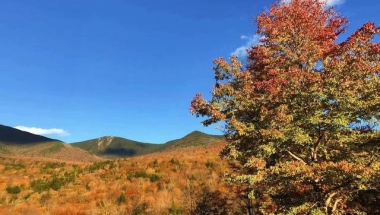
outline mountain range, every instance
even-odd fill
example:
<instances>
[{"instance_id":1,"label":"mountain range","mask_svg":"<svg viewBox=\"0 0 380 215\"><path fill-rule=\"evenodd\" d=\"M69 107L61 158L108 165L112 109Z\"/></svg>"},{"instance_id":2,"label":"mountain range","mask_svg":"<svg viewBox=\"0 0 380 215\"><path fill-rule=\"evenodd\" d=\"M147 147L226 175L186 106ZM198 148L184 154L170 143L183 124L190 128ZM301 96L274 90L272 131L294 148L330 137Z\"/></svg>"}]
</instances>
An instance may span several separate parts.
<instances>
[{"instance_id":1,"label":"mountain range","mask_svg":"<svg viewBox=\"0 0 380 215\"><path fill-rule=\"evenodd\" d=\"M174 140L161 144L145 143L127 139L121 137L107 136L95 139L74 143L71 144L71 145L79 148L101 157L108 158L115 158L136 156L141 155L148 154L156 152L188 147L206 145L222 141L224 136L218 135L210 135L199 131L195 131L179 139Z\"/></svg>"},{"instance_id":2,"label":"mountain range","mask_svg":"<svg viewBox=\"0 0 380 215\"><path fill-rule=\"evenodd\" d=\"M223 141L223 135L210 135L199 131L195 131L179 139L169 141L162 144L144 143L120 137L110 136L106 136L94 139L68 144L59 140L53 139L19 130L5 125L0 125L0 154L7 155L35 156L80 161L86 161L90 162L105 159L121 158L130 157L182 148L192 147L206 145Z\"/></svg>"}]
</instances>

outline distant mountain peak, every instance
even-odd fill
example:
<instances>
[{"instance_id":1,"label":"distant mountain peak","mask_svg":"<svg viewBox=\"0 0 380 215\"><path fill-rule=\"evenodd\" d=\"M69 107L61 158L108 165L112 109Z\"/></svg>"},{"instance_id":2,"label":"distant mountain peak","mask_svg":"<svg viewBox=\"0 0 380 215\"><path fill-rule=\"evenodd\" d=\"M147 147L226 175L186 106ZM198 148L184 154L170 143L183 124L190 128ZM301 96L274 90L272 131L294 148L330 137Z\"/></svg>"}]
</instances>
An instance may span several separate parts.
<instances>
[{"instance_id":1,"label":"distant mountain peak","mask_svg":"<svg viewBox=\"0 0 380 215\"><path fill-rule=\"evenodd\" d=\"M194 131L193 131L186 135L187 136L196 134L209 135L205 133L197 130L196 130Z\"/></svg>"},{"instance_id":2,"label":"distant mountain peak","mask_svg":"<svg viewBox=\"0 0 380 215\"><path fill-rule=\"evenodd\" d=\"M179 139L167 142L165 145L166 145L168 149L179 148L183 148L193 146L202 146L221 141L223 137L222 135L212 135L199 131L196 130Z\"/></svg>"}]
</instances>

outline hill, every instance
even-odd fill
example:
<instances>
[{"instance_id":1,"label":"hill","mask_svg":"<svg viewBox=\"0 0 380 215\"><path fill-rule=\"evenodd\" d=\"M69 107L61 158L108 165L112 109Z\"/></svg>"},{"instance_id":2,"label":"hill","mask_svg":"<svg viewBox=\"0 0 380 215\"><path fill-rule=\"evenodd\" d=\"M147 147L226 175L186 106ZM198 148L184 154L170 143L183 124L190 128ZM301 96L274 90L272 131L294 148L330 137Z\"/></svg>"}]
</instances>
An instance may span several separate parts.
<instances>
[{"instance_id":1,"label":"hill","mask_svg":"<svg viewBox=\"0 0 380 215\"><path fill-rule=\"evenodd\" d=\"M0 214L54 214L58 215L71 214L144 214L158 215L165 214L193 214L198 202L204 203L203 196L207 196L207 189L218 195L211 199L209 204L213 205L228 198L229 211L239 212L239 201L234 200L235 194L228 184L219 177L228 167L228 163L219 158L219 151L224 147L222 143L204 146L181 148L153 153L141 156L90 163L48 162L39 158L28 159L12 158L0 158Z\"/></svg>"},{"instance_id":2,"label":"hill","mask_svg":"<svg viewBox=\"0 0 380 215\"><path fill-rule=\"evenodd\" d=\"M129 157L141 155L155 152L161 149L162 145L158 144L144 143L123 138L119 137L109 136L103 136L105 137L69 144L89 152L93 154L107 158L112 158Z\"/></svg>"},{"instance_id":3,"label":"hill","mask_svg":"<svg viewBox=\"0 0 380 215\"><path fill-rule=\"evenodd\" d=\"M217 135L211 135L203 133L198 131L195 131L187 135L182 138L170 141L163 144L159 144L145 143L127 139L119 137L110 136L106 136L95 139L79 142L73 143L69 145L79 148L101 157L108 158L121 158L130 157L148 154L161 151L170 150L195 146L201 146L208 145L213 143L220 142L223 138L223 136Z\"/></svg>"},{"instance_id":4,"label":"hill","mask_svg":"<svg viewBox=\"0 0 380 215\"><path fill-rule=\"evenodd\" d=\"M0 142L1 142L8 145L13 144L18 144L16 145L25 144L41 143L46 142L52 142L54 141L61 142L61 141L34 134L16 129L8 126L2 125L0 125Z\"/></svg>"},{"instance_id":5,"label":"hill","mask_svg":"<svg viewBox=\"0 0 380 215\"><path fill-rule=\"evenodd\" d=\"M183 148L195 146L205 146L214 143L222 141L225 137L221 135L210 135L199 131L195 131L190 133L182 138L170 141L164 144L163 148L166 150L170 149Z\"/></svg>"},{"instance_id":6,"label":"hill","mask_svg":"<svg viewBox=\"0 0 380 215\"><path fill-rule=\"evenodd\" d=\"M0 125L0 154L3 156L18 156L22 157L29 156L37 157L54 158L64 160L80 161L84 161L89 162L103 160L85 151L71 146L59 140L53 139L19 130L8 126Z\"/></svg>"}]
</instances>

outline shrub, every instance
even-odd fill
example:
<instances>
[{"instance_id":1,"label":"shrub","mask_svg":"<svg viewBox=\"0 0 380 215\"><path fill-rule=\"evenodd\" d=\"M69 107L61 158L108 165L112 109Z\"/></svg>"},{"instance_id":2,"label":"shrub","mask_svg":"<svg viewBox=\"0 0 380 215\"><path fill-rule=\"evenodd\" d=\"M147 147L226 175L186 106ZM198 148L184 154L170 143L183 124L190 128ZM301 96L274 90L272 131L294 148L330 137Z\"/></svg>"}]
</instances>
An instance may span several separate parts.
<instances>
[{"instance_id":1,"label":"shrub","mask_svg":"<svg viewBox=\"0 0 380 215\"><path fill-rule=\"evenodd\" d=\"M172 202L172 205L170 209L169 207L169 214L172 215L181 215L183 213L183 209L180 207L176 206L174 202Z\"/></svg>"},{"instance_id":2,"label":"shrub","mask_svg":"<svg viewBox=\"0 0 380 215\"><path fill-rule=\"evenodd\" d=\"M15 203L15 201L19 198L15 195L14 195L9 199L9 203Z\"/></svg>"},{"instance_id":3,"label":"shrub","mask_svg":"<svg viewBox=\"0 0 380 215\"><path fill-rule=\"evenodd\" d=\"M206 163L206 167L212 169L216 168L215 167L215 164L211 161L207 161Z\"/></svg>"},{"instance_id":4,"label":"shrub","mask_svg":"<svg viewBox=\"0 0 380 215\"><path fill-rule=\"evenodd\" d=\"M50 198L51 200L51 194L49 193L45 193L44 195L43 193L40 199L40 203L42 204L45 204Z\"/></svg>"},{"instance_id":5,"label":"shrub","mask_svg":"<svg viewBox=\"0 0 380 215\"><path fill-rule=\"evenodd\" d=\"M156 158L153 163L153 166L156 167L158 166L158 162Z\"/></svg>"},{"instance_id":6,"label":"shrub","mask_svg":"<svg viewBox=\"0 0 380 215\"><path fill-rule=\"evenodd\" d=\"M70 172L65 172L64 174L65 178L65 182L67 183L71 182L75 182L76 176L75 170Z\"/></svg>"},{"instance_id":7,"label":"shrub","mask_svg":"<svg viewBox=\"0 0 380 215\"><path fill-rule=\"evenodd\" d=\"M124 193L121 193L119 197L117 199L117 203L120 205L127 202L127 201L126 197Z\"/></svg>"},{"instance_id":8,"label":"shrub","mask_svg":"<svg viewBox=\"0 0 380 215\"><path fill-rule=\"evenodd\" d=\"M155 182L160 180L162 178L158 175L156 174L152 174L148 176L150 177L149 178L151 182Z\"/></svg>"},{"instance_id":9,"label":"shrub","mask_svg":"<svg viewBox=\"0 0 380 215\"><path fill-rule=\"evenodd\" d=\"M17 162L11 163L6 162L4 163L5 167L4 170L15 169L13 170L18 170L25 169L25 165L21 163L15 163Z\"/></svg>"},{"instance_id":10,"label":"shrub","mask_svg":"<svg viewBox=\"0 0 380 215\"><path fill-rule=\"evenodd\" d=\"M147 213L148 205L148 204L144 202L145 203L142 203L133 208L132 213L130 214L135 215L142 215Z\"/></svg>"},{"instance_id":11,"label":"shrub","mask_svg":"<svg viewBox=\"0 0 380 215\"><path fill-rule=\"evenodd\" d=\"M172 164L176 165L180 165L180 163L178 159L172 158L169 162Z\"/></svg>"},{"instance_id":12,"label":"shrub","mask_svg":"<svg viewBox=\"0 0 380 215\"><path fill-rule=\"evenodd\" d=\"M129 173L127 177L127 179L131 181L133 177L138 178L149 178L150 182L155 182L160 180L162 178L159 175L155 174L149 174L143 171L138 171L133 174Z\"/></svg>"},{"instance_id":13,"label":"shrub","mask_svg":"<svg viewBox=\"0 0 380 215\"><path fill-rule=\"evenodd\" d=\"M45 179L40 179L32 181L31 186L32 190L36 192L40 193L44 191L46 191L50 189L50 185L49 181L48 181Z\"/></svg>"},{"instance_id":14,"label":"shrub","mask_svg":"<svg viewBox=\"0 0 380 215\"><path fill-rule=\"evenodd\" d=\"M33 193L29 193L27 194L22 198L25 200L29 199L32 194Z\"/></svg>"},{"instance_id":15,"label":"shrub","mask_svg":"<svg viewBox=\"0 0 380 215\"><path fill-rule=\"evenodd\" d=\"M47 162L43 168L44 169L55 169L60 167L64 167L65 165L64 161L63 163L55 162L48 162L48 164Z\"/></svg>"},{"instance_id":16,"label":"shrub","mask_svg":"<svg viewBox=\"0 0 380 215\"><path fill-rule=\"evenodd\" d=\"M10 194L19 194L21 192L21 188L18 186L8 186L6 189L6 191Z\"/></svg>"},{"instance_id":17,"label":"shrub","mask_svg":"<svg viewBox=\"0 0 380 215\"><path fill-rule=\"evenodd\" d=\"M58 178L54 177L50 183L50 188L52 188L54 190L59 190L65 183L64 179L62 178Z\"/></svg>"}]
</instances>

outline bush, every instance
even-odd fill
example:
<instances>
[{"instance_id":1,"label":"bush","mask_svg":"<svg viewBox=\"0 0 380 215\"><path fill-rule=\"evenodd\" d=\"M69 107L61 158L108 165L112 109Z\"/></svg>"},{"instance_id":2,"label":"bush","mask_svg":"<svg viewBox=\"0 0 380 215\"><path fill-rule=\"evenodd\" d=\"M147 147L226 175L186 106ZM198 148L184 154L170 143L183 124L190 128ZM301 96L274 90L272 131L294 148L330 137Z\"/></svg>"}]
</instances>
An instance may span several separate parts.
<instances>
[{"instance_id":1,"label":"bush","mask_svg":"<svg viewBox=\"0 0 380 215\"><path fill-rule=\"evenodd\" d=\"M159 175L155 174L150 174L149 177L150 181L153 182L159 181L161 178Z\"/></svg>"},{"instance_id":2,"label":"bush","mask_svg":"<svg viewBox=\"0 0 380 215\"><path fill-rule=\"evenodd\" d=\"M50 198L51 200L51 196L52 197L50 193L46 193L42 195L40 199L40 203L43 204L45 204Z\"/></svg>"},{"instance_id":3,"label":"bush","mask_svg":"<svg viewBox=\"0 0 380 215\"><path fill-rule=\"evenodd\" d=\"M172 158L169 162L172 164L177 165L181 165L178 159Z\"/></svg>"},{"instance_id":4,"label":"bush","mask_svg":"<svg viewBox=\"0 0 380 215\"><path fill-rule=\"evenodd\" d=\"M32 194L33 193L29 193L27 194L22 198L25 200L29 199Z\"/></svg>"},{"instance_id":5,"label":"bush","mask_svg":"<svg viewBox=\"0 0 380 215\"><path fill-rule=\"evenodd\" d=\"M19 198L15 195L14 195L9 199L9 203L15 203L15 201Z\"/></svg>"},{"instance_id":6,"label":"bush","mask_svg":"<svg viewBox=\"0 0 380 215\"><path fill-rule=\"evenodd\" d=\"M66 183L75 182L76 176L75 170L70 172L66 172L64 173L65 181Z\"/></svg>"},{"instance_id":7,"label":"bush","mask_svg":"<svg viewBox=\"0 0 380 215\"><path fill-rule=\"evenodd\" d=\"M134 215L140 215L147 214L148 204L144 202L145 203L142 203L133 208L133 209L131 214Z\"/></svg>"},{"instance_id":8,"label":"bush","mask_svg":"<svg viewBox=\"0 0 380 215\"><path fill-rule=\"evenodd\" d=\"M25 165L21 163L15 163L17 162L9 163L11 162L6 162L4 163L5 167L4 170L10 170L8 169L18 170L25 169Z\"/></svg>"},{"instance_id":9,"label":"bush","mask_svg":"<svg viewBox=\"0 0 380 215\"><path fill-rule=\"evenodd\" d=\"M55 162L48 162L48 164L47 162L43 168L44 169L55 169L60 167L64 167L65 165L64 161L63 163Z\"/></svg>"},{"instance_id":10,"label":"bush","mask_svg":"<svg viewBox=\"0 0 380 215\"><path fill-rule=\"evenodd\" d=\"M142 171L138 171L137 173L136 171L134 176L138 178L138 177L143 178L149 177L147 173Z\"/></svg>"},{"instance_id":11,"label":"bush","mask_svg":"<svg viewBox=\"0 0 380 215\"><path fill-rule=\"evenodd\" d=\"M31 185L31 189L36 192L40 193L44 191L46 191L50 189L50 183L45 179L37 179L39 180L32 181Z\"/></svg>"},{"instance_id":12,"label":"bush","mask_svg":"<svg viewBox=\"0 0 380 215\"><path fill-rule=\"evenodd\" d=\"M206 167L212 169L216 168L215 167L215 164L211 161L207 161L206 163Z\"/></svg>"},{"instance_id":13,"label":"bush","mask_svg":"<svg viewBox=\"0 0 380 215\"><path fill-rule=\"evenodd\" d=\"M133 177L138 178L149 178L150 182L155 182L160 180L162 178L159 175L155 174L149 174L143 171L139 171L137 172L133 173L135 174L130 173L128 174L127 178L130 182L131 181Z\"/></svg>"},{"instance_id":14,"label":"bush","mask_svg":"<svg viewBox=\"0 0 380 215\"><path fill-rule=\"evenodd\" d=\"M54 177L51 181L49 181L45 179L40 179L36 180L31 183L31 189L36 192L41 193L41 192L49 190L50 188L56 191L60 189L65 184L67 180L66 180L63 178Z\"/></svg>"},{"instance_id":15,"label":"bush","mask_svg":"<svg viewBox=\"0 0 380 215\"><path fill-rule=\"evenodd\" d=\"M117 202L119 205L123 204L124 202L124 205L127 201L126 197L124 193L120 193L122 194L118 197Z\"/></svg>"},{"instance_id":16,"label":"bush","mask_svg":"<svg viewBox=\"0 0 380 215\"><path fill-rule=\"evenodd\" d=\"M183 211L181 207L176 206L174 202L172 202L172 205L170 209L169 207L169 214L172 215L179 215L183 214Z\"/></svg>"},{"instance_id":17,"label":"bush","mask_svg":"<svg viewBox=\"0 0 380 215\"><path fill-rule=\"evenodd\" d=\"M60 189L65 183L64 179L62 178L55 178L57 177L53 178L51 182L50 183L50 188L51 188L56 191Z\"/></svg>"},{"instance_id":18,"label":"bush","mask_svg":"<svg viewBox=\"0 0 380 215\"><path fill-rule=\"evenodd\" d=\"M8 186L6 189L6 191L10 194L19 194L21 192L21 188L18 186Z\"/></svg>"}]
</instances>

